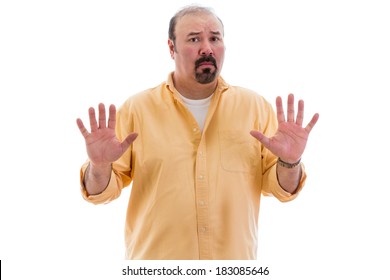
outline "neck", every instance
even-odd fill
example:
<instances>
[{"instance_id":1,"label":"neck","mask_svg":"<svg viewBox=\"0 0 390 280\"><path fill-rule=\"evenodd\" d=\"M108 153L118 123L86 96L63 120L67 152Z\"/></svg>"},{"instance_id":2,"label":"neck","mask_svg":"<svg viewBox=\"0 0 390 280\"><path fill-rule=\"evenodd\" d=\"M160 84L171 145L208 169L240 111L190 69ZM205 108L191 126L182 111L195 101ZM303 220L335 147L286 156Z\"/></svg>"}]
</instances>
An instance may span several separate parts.
<instances>
[{"instance_id":1,"label":"neck","mask_svg":"<svg viewBox=\"0 0 390 280\"><path fill-rule=\"evenodd\" d=\"M173 79L173 80L175 87L181 95L187 98L195 100L200 99L204 99L212 95L214 92L217 86L218 80L217 78L212 82L208 84L201 84L195 80L187 81L178 78L176 74L174 72Z\"/></svg>"}]
</instances>

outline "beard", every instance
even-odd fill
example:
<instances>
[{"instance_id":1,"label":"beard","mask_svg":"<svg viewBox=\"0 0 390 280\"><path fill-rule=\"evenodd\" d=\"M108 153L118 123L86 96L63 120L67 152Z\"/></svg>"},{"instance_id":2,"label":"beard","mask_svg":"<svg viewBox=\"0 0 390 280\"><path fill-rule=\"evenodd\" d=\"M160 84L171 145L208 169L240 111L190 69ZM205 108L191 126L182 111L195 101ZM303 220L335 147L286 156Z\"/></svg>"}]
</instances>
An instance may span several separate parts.
<instances>
[{"instance_id":1,"label":"beard","mask_svg":"<svg viewBox=\"0 0 390 280\"><path fill-rule=\"evenodd\" d=\"M206 84L210 83L214 81L217 75L217 72L218 68L217 67L215 58L211 56L206 56L208 57L203 57L199 59L195 62L195 78L198 82L202 84ZM199 71L199 67L202 62L211 62L215 68L212 72L211 66L210 68L207 67Z\"/></svg>"}]
</instances>

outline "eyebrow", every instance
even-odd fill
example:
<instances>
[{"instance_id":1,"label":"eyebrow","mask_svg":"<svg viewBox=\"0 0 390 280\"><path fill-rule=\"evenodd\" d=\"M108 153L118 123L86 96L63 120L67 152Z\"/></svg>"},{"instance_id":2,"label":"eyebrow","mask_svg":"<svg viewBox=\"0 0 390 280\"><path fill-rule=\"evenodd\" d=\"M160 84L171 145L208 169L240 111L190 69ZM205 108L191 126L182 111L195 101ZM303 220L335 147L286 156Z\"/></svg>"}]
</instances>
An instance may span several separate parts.
<instances>
[{"instance_id":1,"label":"eyebrow","mask_svg":"<svg viewBox=\"0 0 390 280\"><path fill-rule=\"evenodd\" d=\"M195 36L200 34L203 32L191 32L186 36L188 37ZM217 31L211 31L210 33L214 35L216 35L221 36L221 32Z\"/></svg>"}]
</instances>

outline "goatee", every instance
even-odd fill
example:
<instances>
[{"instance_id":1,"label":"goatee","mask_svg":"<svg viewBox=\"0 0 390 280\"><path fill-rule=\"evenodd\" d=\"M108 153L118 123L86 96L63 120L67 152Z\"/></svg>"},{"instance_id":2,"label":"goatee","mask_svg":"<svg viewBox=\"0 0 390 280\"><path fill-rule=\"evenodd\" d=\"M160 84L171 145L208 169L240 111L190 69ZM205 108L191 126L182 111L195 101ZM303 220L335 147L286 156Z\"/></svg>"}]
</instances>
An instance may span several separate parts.
<instances>
[{"instance_id":1,"label":"goatee","mask_svg":"<svg viewBox=\"0 0 390 280\"><path fill-rule=\"evenodd\" d=\"M208 57L203 57L199 59L195 62L195 77L198 82L202 84L207 84L212 82L215 80L217 73L217 67L215 58L211 56L206 56ZM211 62L215 68L213 72L210 68L204 68L199 74L198 69L202 62Z\"/></svg>"}]
</instances>

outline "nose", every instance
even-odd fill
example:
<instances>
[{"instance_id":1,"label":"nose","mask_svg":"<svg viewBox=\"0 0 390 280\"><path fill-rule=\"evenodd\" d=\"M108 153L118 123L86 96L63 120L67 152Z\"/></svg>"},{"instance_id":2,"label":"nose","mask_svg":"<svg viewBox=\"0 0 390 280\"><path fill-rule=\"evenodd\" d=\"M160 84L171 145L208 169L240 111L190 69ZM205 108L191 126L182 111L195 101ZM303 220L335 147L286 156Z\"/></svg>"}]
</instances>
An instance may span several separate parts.
<instances>
[{"instance_id":1,"label":"nose","mask_svg":"<svg viewBox=\"0 0 390 280\"><path fill-rule=\"evenodd\" d=\"M207 41L206 41L201 45L200 54L202 56L208 56L213 55L213 51L209 42Z\"/></svg>"}]
</instances>

